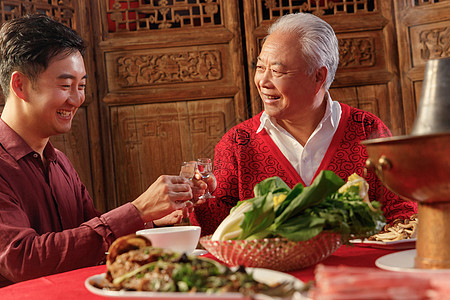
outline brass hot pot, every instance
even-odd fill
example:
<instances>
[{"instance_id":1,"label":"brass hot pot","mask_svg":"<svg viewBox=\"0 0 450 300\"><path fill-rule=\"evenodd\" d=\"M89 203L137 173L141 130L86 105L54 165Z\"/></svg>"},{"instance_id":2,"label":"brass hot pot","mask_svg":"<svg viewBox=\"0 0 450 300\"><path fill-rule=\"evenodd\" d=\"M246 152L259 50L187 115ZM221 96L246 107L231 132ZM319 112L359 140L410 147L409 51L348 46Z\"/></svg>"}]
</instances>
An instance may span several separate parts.
<instances>
[{"instance_id":1,"label":"brass hot pot","mask_svg":"<svg viewBox=\"0 0 450 300\"><path fill-rule=\"evenodd\" d=\"M403 198L418 202L418 233L416 245L417 253L415 260L415 268L428 268L450 269L450 154L449 150L450 142L450 133L441 133L421 136L405 136L370 140L362 143L366 145L369 157L367 164L368 169L374 170L385 186Z\"/></svg>"},{"instance_id":2,"label":"brass hot pot","mask_svg":"<svg viewBox=\"0 0 450 300\"><path fill-rule=\"evenodd\" d=\"M418 113L411 135L369 140L361 142L366 146L369 158L366 164L368 169L374 171L388 189L404 198L418 203L418 233L416 245L417 252L415 260L415 267L425 269L450 269L450 58L431 60L427 62Z\"/></svg>"}]
</instances>

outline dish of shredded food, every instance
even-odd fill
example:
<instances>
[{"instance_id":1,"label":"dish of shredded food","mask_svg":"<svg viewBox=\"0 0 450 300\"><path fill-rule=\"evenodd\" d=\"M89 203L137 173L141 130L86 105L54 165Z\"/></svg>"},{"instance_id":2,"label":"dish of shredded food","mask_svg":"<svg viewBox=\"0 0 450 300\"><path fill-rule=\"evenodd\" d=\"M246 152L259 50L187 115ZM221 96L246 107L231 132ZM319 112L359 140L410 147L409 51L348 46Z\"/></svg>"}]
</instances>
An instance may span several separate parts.
<instances>
[{"instance_id":1,"label":"dish of shredded food","mask_svg":"<svg viewBox=\"0 0 450 300\"><path fill-rule=\"evenodd\" d=\"M392 222L392 224L386 224L380 232L369 237L367 239L361 240L360 239L350 240L351 243L360 246L367 247L371 247L385 249L393 249L397 250L406 249L410 249L415 248L416 239L417 233L418 222L418 218L416 213L409 218L403 219L397 219Z\"/></svg>"},{"instance_id":2,"label":"dish of shredded food","mask_svg":"<svg viewBox=\"0 0 450 300\"><path fill-rule=\"evenodd\" d=\"M183 254L152 247L150 241L141 236L132 235L121 238L111 245L107 259L107 273L96 275L87 279L85 283L88 290L96 294L107 296L131 296L130 292L135 292L133 296L158 296L166 295L170 298L177 294L182 295L203 294L211 296L211 294L224 295L228 293L236 293L240 295L253 296L260 294L273 297L291 298L303 285L298 279L287 274L271 270L240 268L233 270L211 259ZM272 282L264 282L256 280L253 275L258 272L272 273L263 277L272 277Z\"/></svg>"}]
</instances>

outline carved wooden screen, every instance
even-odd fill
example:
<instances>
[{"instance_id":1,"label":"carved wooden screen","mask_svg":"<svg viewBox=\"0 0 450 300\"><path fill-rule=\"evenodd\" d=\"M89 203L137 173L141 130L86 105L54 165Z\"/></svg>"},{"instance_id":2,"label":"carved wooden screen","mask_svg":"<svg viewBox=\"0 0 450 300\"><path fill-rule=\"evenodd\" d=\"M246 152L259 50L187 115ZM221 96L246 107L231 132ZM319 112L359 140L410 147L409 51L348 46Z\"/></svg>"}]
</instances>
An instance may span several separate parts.
<instances>
[{"instance_id":1,"label":"carved wooden screen","mask_svg":"<svg viewBox=\"0 0 450 300\"><path fill-rule=\"evenodd\" d=\"M94 80L88 84L86 101L79 109L73 120L72 130L66 134L55 136L50 138L53 145L65 153L69 158L78 172L80 177L93 197L97 208L101 210L105 209L103 193L103 181L101 157L101 152L96 150L98 147L99 126L98 119L98 112L96 103L95 82ZM70 0L23 0L21 1L9 0L7 1L0 1L0 23L26 14L35 13L45 14L53 17L57 20L78 31L82 35L85 40L89 40L91 33L81 21L86 18L83 11L78 6L79 2ZM94 78L94 74L93 69L89 66L93 66L91 53L92 49L87 52L85 59L89 77ZM0 112L3 108L3 94L0 98ZM84 16L79 16L81 11Z\"/></svg>"},{"instance_id":2,"label":"carved wooden screen","mask_svg":"<svg viewBox=\"0 0 450 300\"><path fill-rule=\"evenodd\" d=\"M244 2L246 43L250 78L254 73L254 66L261 47L261 43L266 34L268 26L278 17L288 13L301 12L312 13L322 18L332 26L338 37L340 49L340 64L333 84L330 91L333 99L374 113L379 116L396 135L404 132L403 112L401 104L401 93L399 87L395 38L391 1L369 0L324 0L320 1L310 0L287 1L275 0L250 0ZM250 83L250 94L252 106L252 114L258 113L262 108L258 93L253 83Z\"/></svg>"},{"instance_id":3,"label":"carved wooden screen","mask_svg":"<svg viewBox=\"0 0 450 300\"><path fill-rule=\"evenodd\" d=\"M94 19L101 20L102 25L96 28L97 63L104 132L110 132L103 142L107 150L105 156L109 162L106 167L110 188L116 190L115 200L110 206L115 206L135 198L162 174L178 174L181 162L203 156L213 157L215 145L229 127L247 118L245 96L245 84L238 4L238 0L169 0L165 1L139 0L97 0L94 8L95 14Z\"/></svg>"},{"instance_id":4,"label":"carved wooden screen","mask_svg":"<svg viewBox=\"0 0 450 300\"><path fill-rule=\"evenodd\" d=\"M398 37L399 45L399 57L403 95L403 104L405 113L406 129L407 134L411 132L420 98L422 84L426 62L430 59L438 59L450 56L450 1L426 0L420 0L410 1L403 0L399 1L394 1L395 5Z\"/></svg>"}]
</instances>

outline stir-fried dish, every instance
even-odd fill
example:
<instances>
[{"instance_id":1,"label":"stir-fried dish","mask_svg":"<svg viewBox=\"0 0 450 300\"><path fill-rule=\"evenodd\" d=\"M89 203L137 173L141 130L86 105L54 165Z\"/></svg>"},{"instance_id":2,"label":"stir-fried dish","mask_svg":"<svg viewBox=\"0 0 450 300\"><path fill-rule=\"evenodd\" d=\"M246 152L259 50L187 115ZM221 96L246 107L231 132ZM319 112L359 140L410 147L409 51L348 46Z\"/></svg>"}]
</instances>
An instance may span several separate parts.
<instances>
[{"instance_id":1,"label":"stir-fried dish","mask_svg":"<svg viewBox=\"0 0 450 300\"><path fill-rule=\"evenodd\" d=\"M247 295L262 293L264 294L277 287L258 282L243 268L233 271L227 267L211 259L193 256L153 247L144 237L132 235L118 239L111 247L107 260L107 273L104 281L99 284L92 282L91 284L99 288L114 290L128 290L162 292L194 292L213 293L238 292Z\"/></svg>"},{"instance_id":2,"label":"stir-fried dish","mask_svg":"<svg viewBox=\"0 0 450 300\"><path fill-rule=\"evenodd\" d=\"M402 219L398 219L394 220L392 224L386 224L383 229L383 230L376 234L369 237L368 238L369 241L379 241L388 242L417 238L418 218L416 214L415 214L408 218Z\"/></svg>"}]
</instances>

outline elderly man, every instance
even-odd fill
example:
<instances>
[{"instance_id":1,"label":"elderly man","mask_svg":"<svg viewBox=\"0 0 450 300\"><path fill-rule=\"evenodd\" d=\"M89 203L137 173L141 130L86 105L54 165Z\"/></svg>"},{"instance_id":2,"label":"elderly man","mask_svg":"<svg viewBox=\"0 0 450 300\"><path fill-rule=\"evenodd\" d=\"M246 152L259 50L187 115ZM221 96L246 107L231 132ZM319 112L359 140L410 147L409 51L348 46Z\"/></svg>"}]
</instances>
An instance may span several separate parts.
<instances>
[{"instance_id":1,"label":"elderly man","mask_svg":"<svg viewBox=\"0 0 450 300\"><path fill-rule=\"evenodd\" d=\"M390 132L380 119L372 114L332 100L328 92L339 62L339 53L337 37L330 25L312 14L299 13L281 16L270 28L257 62L254 80L264 105L264 111L228 131L215 148L215 175L217 179L216 199L200 205L191 216L191 223L202 226L202 234L211 234L228 214L231 208L238 202L252 197L255 184L268 177L279 176L291 187L300 182L305 186L309 186L320 170L331 170L345 180L354 172L362 176L367 155L365 147L359 143L366 139L391 136ZM370 186L369 199L382 201L384 214L388 222L396 218L409 216L417 211L416 203L403 201L384 187L374 174L369 174L367 180Z\"/></svg>"}]
</instances>

